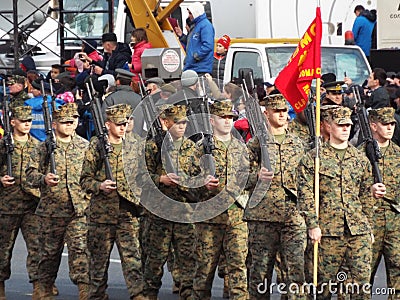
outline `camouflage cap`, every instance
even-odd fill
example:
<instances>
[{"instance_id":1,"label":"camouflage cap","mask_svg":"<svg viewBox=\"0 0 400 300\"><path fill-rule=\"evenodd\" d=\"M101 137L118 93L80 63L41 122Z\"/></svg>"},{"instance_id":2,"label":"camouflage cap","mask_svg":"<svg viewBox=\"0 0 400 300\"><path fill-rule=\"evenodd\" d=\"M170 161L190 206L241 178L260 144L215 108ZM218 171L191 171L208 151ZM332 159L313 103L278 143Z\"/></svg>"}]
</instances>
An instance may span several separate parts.
<instances>
[{"instance_id":1,"label":"camouflage cap","mask_svg":"<svg viewBox=\"0 0 400 300\"><path fill-rule=\"evenodd\" d=\"M321 121L322 120L328 120L331 114L332 110L341 107L338 105L321 105L320 110Z\"/></svg>"},{"instance_id":2,"label":"camouflage cap","mask_svg":"<svg viewBox=\"0 0 400 300\"><path fill-rule=\"evenodd\" d=\"M21 121L30 121L33 119L32 112L32 107L30 106L16 106L18 107L13 107L11 110L11 117L15 119L17 119Z\"/></svg>"},{"instance_id":3,"label":"camouflage cap","mask_svg":"<svg viewBox=\"0 0 400 300\"><path fill-rule=\"evenodd\" d=\"M332 110L331 113L331 117L333 122L339 125L345 124L349 124L352 125L353 123L351 119L351 111L349 108L345 107L339 107L337 108Z\"/></svg>"},{"instance_id":4,"label":"camouflage cap","mask_svg":"<svg viewBox=\"0 0 400 300\"><path fill-rule=\"evenodd\" d=\"M15 75L11 76L7 82L7 85L19 84L23 84L24 85L26 81L26 77L19 75Z\"/></svg>"},{"instance_id":5,"label":"camouflage cap","mask_svg":"<svg viewBox=\"0 0 400 300\"><path fill-rule=\"evenodd\" d=\"M391 123L396 122L395 117L394 119L395 109L391 107L382 107L384 108L375 109L371 109L369 112L369 117L370 121L375 122L379 122L383 124L387 124Z\"/></svg>"},{"instance_id":6,"label":"camouflage cap","mask_svg":"<svg viewBox=\"0 0 400 300\"><path fill-rule=\"evenodd\" d=\"M130 105L128 104L118 104L108 107L106 110L106 114L107 120L112 122L118 125L122 124L127 123L133 111Z\"/></svg>"},{"instance_id":7,"label":"camouflage cap","mask_svg":"<svg viewBox=\"0 0 400 300\"><path fill-rule=\"evenodd\" d=\"M214 115L222 117L227 116L237 117L237 115L235 111L233 109L233 104L231 100L223 100L219 101L215 101L213 104L210 105L210 113Z\"/></svg>"},{"instance_id":8,"label":"camouflage cap","mask_svg":"<svg viewBox=\"0 0 400 300\"><path fill-rule=\"evenodd\" d=\"M273 94L275 95L271 95L264 98L265 102L265 104L264 104L267 109L284 109L288 110L288 104L287 106L286 100L282 94Z\"/></svg>"},{"instance_id":9,"label":"camouflage cap","mask_svg":"<svg viewBox=\"0 0 400 300\"><path fill-rule=\"evenodd\" d=\"M61 122L66 122L72 121L76 120L74 119L80 116L77 110L78 107L76 103L67 103L63 105L58 109L53 112L53 117L54 121Z\"/></svg>"},{"instance_id":10,"label":"camouflage cap","mask_svg":"<svg viewBox=\"0 0 400 300\"><path fill-rule=\"evenodd\" d=\"M164 118L173 119L174 123L185 120L188 121L187 114L187 109L185 105L163 105L163 106L159 108L163 111L160 115L161 118L166 119Z\"/></svg>"}]
</instances>

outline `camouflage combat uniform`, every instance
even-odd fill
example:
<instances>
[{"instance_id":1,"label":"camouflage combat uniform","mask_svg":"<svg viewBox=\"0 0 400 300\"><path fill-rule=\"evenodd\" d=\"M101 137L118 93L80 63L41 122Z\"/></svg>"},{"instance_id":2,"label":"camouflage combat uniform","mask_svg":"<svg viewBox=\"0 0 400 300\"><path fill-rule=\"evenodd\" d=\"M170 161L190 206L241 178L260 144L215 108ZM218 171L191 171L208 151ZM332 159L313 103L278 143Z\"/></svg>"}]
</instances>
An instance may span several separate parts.
<instances>
[{"instance_id":1,"label":"camouflage combat uniform","mask_svg":"<svg viewBox=\"0 0 400 300\"><path fill-rule=\"evenodd\" d=\"M141 156L140 142L134 143L131 136L129 146L133 148L127 149L125 140L120 144L111 144L113 150L109 158L113 176L116 183L117 189L108 194L100 190L101 183L106 180L105 166L98 150L98 137L93 137L90 142L89 148L86 152L83 164L81 178L81 185L84 190L91 194L90 204L87 212L88 218L88 247L90 254L90 280L89 299L108 299L106 293L110 255L115 241L120 256L123 273L128 289L129 294L132 299L142 294L143 284L141 258L141 252L139 240L139 222L138 217L140 213L139 200L129 186L127 177L137 173L137 162L145 158ZM124 103L107 108L106 114L110 112L115 115L115 123L119 122L126 123L131 112L130 107ZM130 166L131 170L129 174L125 168L126 164Z\"/></svg>"},{"instance_id":2,"label":"camouflage combat uniform","mask_svg":"<svg viewBox=\"0 0 400 300\"><path fill-rule=\"evenodd\" d=\"M89 261L87 247L87 223L84 212L88 204L86 197L79 184L80 175L84 156L84 151L88 146L88 142L75 134L69 143L64 143L57 139L57 146L55 152L56 171L60 181L56 186L50 187L44 181L45 176L50 172L45 141L32 152L26 173L28 182L34 187L40 187L41 195L39 203L36 209L36 214L40 219L39 240L40 246L39 279L41 289L47 293L54 283L57 276L65 241L68 248L68 258L70 279L82 289L86 290L89 282ZM59 111L54 112L53 117L58 121L73 121L77 114L77 107L75 103L65 104Z\"/></svg>"},{"instance_id":3,"label":"camouflage combat uniform","mask_svg":"<svg viewBox=\"0 0 400 300\"><path fill-rule=\"evenodd\" d=\"M303 124L298 120L297 116L294 120L289 123L288 128L289 133L300 138L303 143L304 148L306 151L310 149L310 135L309 131L308 126L307 124Z\"/></svg>"},{"instance_id":4,"label":"camouflage combat uniform","mask_svg":"<svg viewBox=\"0 0 400 300\"><path fill-rule=\"evenodd\" d=\"M243 220L243 214L247 201L247 194L237 187L241 186L244 188L247 178L249 165L246 145L232 136L229 145L214 136L215 149L213 151L213 156L215 160L215 177L219 179L219 185L217 189L203 192L199 201L207 200L213 197L218 197L209 203L205 202L198 204L206 206L210 204L209 211L218 209L217 204L223 209L227 207L223 212L212 218L195 224L195 232L196 236L195 249L196 266L193 284L193 299L202 300L211 298L211 289L215 273L222 250L226 256L226 266L229 277L229 298L245 300L248 296L247 287L247 273L246 264L248 233L247 224ZM226 116L232 114L232 103L227 100L211 104L210 113L215 115ZM201 157L204 153L203 145L199 141L196 157Z\"/></svg>"},{"instance_id":5,"label":"camouflage combat uniform","mask_svg":"<svg viewBox=\"0 0 400 300\"><path fill-rule=\"evenodd\" d=\"M26 91L23 88L19 93L12 95L11 94L10 104L10 108L16 108L14 107L24 106L25 99L26 100L30 98ZM19 84L24 85L26 81L26 77L19 75L13 75L7 83L7 85Z\"/></svg>"},{"instance_id":6,"label":"camouflage combat uniform","mask_svg":"<svg viewBox=\"0 0 400 300\"><path fill-rule=\"evenodd\" d=\"M1 186L0 191L0 282L9 279L11 272L11 258L14 245L19 229L21 229L28 253L26 265L30 282L37 282L38 278L38 267L39 253L38 249L39 245L38 240L39 225L38 218L34 213L39 200L39 189L30 187L26 180L25 170L28 164L30 155L38 144L37 140L30 136L25 143L14 140L14 150L12 154L12 174L15 179L15 184L9 187L5 187ZM0 140L0 176L4 176L7 170L4 140ZM18 107L13 111L17 111L16 118L23 120L32 118L30 107Z\"/></svg>"},{"instance_id":7,"label":"camouflage combat uniform","mask_svg":"<svg viewBox=\"0 0 400 300\"><path fill-rule=\"evenodd\" d=\"M372 179L369 163L363 154L349 144L342 159L334 148L325 142L320 149L320 181L319 185L320 191L319 218L316 214L314 200L314 164L315 150L308 152L302 159L298 169L298 194L300 211L304 214L308 230L319 227L323 233L319 248L318 285L321 290L321 283L338 282L336 277L344 260L351 273L346 274L349 280L361 286L369 283L371 255L371 228L368 218L372 217L372 210L374 203L370 190ZM351 111L346 108L338 108L331 112L333 120L344 120L351 123L350 117ZM316 298L323 299L330 299L330 292L326 285L323 294L319 293ZM353 299L369 299L370 295L361 293L351 295Z\"/></svg>"},{"instance_id":8,"label":"camouflage combat uniform","mask_svg":"<svg viewBox=\"0 0 400 300\"><path fill-rule=\"evenodd\" d=\"M163 267L168 258L168 255L174 255L174 263L173 267L178 279L180 299L186 299L190 297L192 292L192 284L194 264L193 250L194 240L194 228L193 224L187 223L179 223L166 220L146 210L147 221L146 219L146 259L144 275L145 285L144 292L145 296L152 297L156 297L162 284L161 280L163 275ZM160 176L167 174L160 160L162 155L156 144L153 140L149 140L146 144L146 164L139 168L138 181L144 183L144 172L148 173L160 192L163 193L158 200L156 194L149 188L144 189L141 198L142 202L152 201L161 204L165 196L176 201L185 202L189 202L193 200L188 199L189 189L179 185L175 187L167 186L160 182ZM168 153L175 165L175 174L182 176L193 172L193 162L192 162L195 145L191 140L183 138L172 144L174 148ZM176 105L178 106L168 107L162 112L162 116L166 118L173 118L175 123L186 118L186 106ZM175 144L179 145L179 148L175 148ZM171 211L171 215L178 213ZM174 249L172 254L170 249Z\"/></svg>"},{"instance_id":9,"label":"camouflage combat uniform","mask_svg":"<svg viewBox=\"0 0 400 300\"><path fill-rule=\"evenodd\" d=\"M271 138L268 142L268 151L274 171L274 176L268 189L265 193L265 188L258 191L253 191L252 196L259 201L254 207L247 207L243 218L248 222L249 230L249 252L250 256L249 277L249 289L250 299L264 299L269 298L269 286L272 282L273 268L276 263L276 255L280 252L283 279L286 284L304 284L304 259L305 239L306 235L304 221L297 208L296 168L304 152L302 141L298 138L286 132L282 142L275 141ZM251 168L250 187L254 187L257 180L257 174L260 168L261 158L260 146L257 137L247 142L250 153ZM267 100L266 107L273 109L287 109L286 101L280 94ZM257 288L262 282L266 288L265 292ZM295 295L288 293L288 297L292 298L300 295ZM265 194L259 195L259 191Z\"/></svg>"},{"instance_id":10,"label":"camouflage combat uniform","mask_svg":"<svg viewBox=\"0 0 400 300\"><path fill-rule=\"evenodd\" d=\"M373 284L376 272L383 256L385 261L385 265L387 277L387 287L396 289L397 296L389 296L393 299L399 299L400 289L400 213L393 209L388 201L381 199L376 203L371 224L373 224L373 231L375 240L372 246L372 261L371 284ZM381 149L382 157L379 161L379 167L386 189L385 199L398 205L400 204L400 195L398 189L400 185L400 147L390 141L389 145L386 149ZM395 122L393 108L380 108L382 109L371 110L368 117L373 118L376 114L376 120L384 124Z\"/></svg>"}]
</instances>

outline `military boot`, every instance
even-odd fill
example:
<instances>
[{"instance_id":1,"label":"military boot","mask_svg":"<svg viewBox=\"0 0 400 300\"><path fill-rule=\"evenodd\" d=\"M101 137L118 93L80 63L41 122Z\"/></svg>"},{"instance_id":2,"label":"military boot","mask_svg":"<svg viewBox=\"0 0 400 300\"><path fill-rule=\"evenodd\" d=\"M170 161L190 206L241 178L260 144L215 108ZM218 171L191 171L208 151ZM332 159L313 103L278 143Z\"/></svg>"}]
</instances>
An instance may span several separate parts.
<instances>
[{"instance_id":1,"label":"military boot","mask_svg":"<svg viewBox=\"0 0 400 300\"><path fill-rule=\"evenodd\" d=\"M224 278L223 295L224 300L225 299L229 299L229 276L227 275L225 275Z\"/></svg>"},{"instance_id":2,"label":"military boot","mask_svg":"<svg viewBox=\"0 0 400 300\"><path fill-rule=\"evenodd\" d=\"M56 285L55 286L55 282L52 287L52 292L53 296L58 296L59 295L59 291Z\"/></svg>"},{"instance_id":3,"label":"military boot","mask_svg":"<svg viewBox=\"0 0 400 300\"><path fill-rule=\"evenodd\" d=\"M0 300L4 300L6 299L5 294L5 286L4 281L0 281Z\"/></svg>"},{"instance_id":4,"label":"military boot","mask_svg":"<svg viewBox=\"0 0 400 300\"><path fill-rule=\"evenodd\" d=\"M32 300L40 300L40 290L38 281L34 281L33 284Z\"/></svg>"},{"instance_id":5,"label":"military boot","mask_svg":"<svg viewBox=\"0 0 400 300\"><path fill-rule=\"evenodd\" d=\"M79 296L79 300L88 300L89 298L89 285L84 283L78 283Z\"/></svg>"},{"instance_id":6,"label":"military boot","mask_svg":"<svg viewBox=\"0 0 400 300\"><path fill-rule=\"evenodd\" d=\"M52 288L53 285L51 284L39 282L38 284L39 286L39 299L42 300L54 300L54 298Z\"/></svg>"}]
</instances>

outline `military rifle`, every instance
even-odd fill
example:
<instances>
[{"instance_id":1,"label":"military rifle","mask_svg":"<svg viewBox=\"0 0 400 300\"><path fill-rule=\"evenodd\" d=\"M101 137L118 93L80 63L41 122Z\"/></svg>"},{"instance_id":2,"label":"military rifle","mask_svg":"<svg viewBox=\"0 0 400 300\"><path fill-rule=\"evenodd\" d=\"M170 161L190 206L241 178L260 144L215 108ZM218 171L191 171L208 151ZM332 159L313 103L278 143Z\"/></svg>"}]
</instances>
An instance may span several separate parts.
<instances>
[{"instance_id":1,"label":"military rifle","mask_svg":"<svg viewBox=\"0 0 400 300\"><path fill-rule=\"evenodd\" d=\"M52 119L49 108L48 98L45 92L44 86L44 82L42 79L41 84L41 88L43 99L42 108L43 112L43 116L45 128L46 138L45 143L47 151L47 158L49 162L50 166L50 173L57 175L56 174L55 152L56 148L56 141L52 128Z\"/></svg>"},{"instance_id":2,"label":"military rifle","mask_svg":"<svg viewBox=\"0 0 400 300\"><path fill-rule=\"evenodd\" d=\"M5 79L3 79L3 122L4 136L3 138L5 146L6 152L6 156L7 174L8 176L13 177L12 172L12 156L14 149L14 145L10 121L9 98L6 93Z\"/></svg>"},{"instance_id":3,"label":"military rifle","mask_svg":"<svg viewBox=\"0 0 400 300\"><path fill-rule=\"evenodd\" d=\"M148 128L151 132L152 137L157 146L158 150L158 154L156 158L157 161L162 162L162 158L164 158L165 164L165 170L167 173L172 173L177 174L177 172L172 159L170 155L170 151L174 149L172 138L169 132L164 132L162 125L158 117L157 110L151 95L148 95L142 103L142 105L145 121Z\"/></svg>"},{"instance_id":4,"label":"military rifle","mask_svg":"<svg viewBox=\"0 0 400 300\"><path fill-rule=\"evenodd\" d=\"M311 149L315 148L316 143L316 139L315 122L316 124L315 117L315 108L313 100L313 95L310 90L310 93L308 97L308 104L304 111L305 116L307 123L309 134L309 142Z\"/></svg>"},{"instance_id":5,"label":"military rifle","mask_svg":"<svg viewBox=\"0 0 400 300\"><path fill-rule=\"evenodd\" d=\"M257 99L256 87L255 87L251 72L249 72L249 80L248 80L251 85L251 90L255 97L250 96L248 87L247 86L246 80L243 80L243 86L242 86L244 98L246 113L247 118L251 129L252 135L257 137L260 145L261 161L261 166L266 168L268 171L272 171L270 159L268 151L268 140L270 139L267 125L265 117L261 110L261 108Z\"/></svg>"},{"instance_id":6,"label":"military rifle","mask_svg":"<svg viewBox=\"0 0 400 300\"><path fill-rule=\"evenodd\" d=\"M382 175L379 169L379 159L383 158L377 141L373 138L368 119L367 112L365 106L365 101L360 97L359 90L353 87L352 89L356 102L357 107L356 112L360 125L360 131L362 135L363 142L365 146L366 155L369 160L371 164L374 178L374 183L383 183ZM400 213L400 204L392 201L384 197L383 199L388 202L393 209L398 213Z\"/></svg>"},{"instance_id":7,"label":"military rifle","mask_svg":"<svg viewBox=\"0 0 400 300\"><path fill-rule=\"evenodd\" d=\"M210 122L210 115L207 97L205 90L205 82L204 77L199 78L202 84L201 89L201 95L200 109L204 131L202 134L203 138L202 142L205 155L206 155L206 167L209 174L216 176L215 171L215 162L213 156L213 151L215 148L213 137L213 133Z\"/></svg>"},{"instance_id":8,"label":"military rifle","mask_svg":"<svg viewBox=\"0 0 400 300\"><path fill-rule=\"evenodd\" d=\"M89 105L90 111L92 115L94 123L95 130L95 134L98 139L97 148L100 154L101 159L104 161L106 179L113 181L115 181L113 176L109 158L110 153L112 153L112 147L109 141L107 129L104 121L102 112L100 106L99 100L96 94L92 95L92 91L95 91L92 80L89 87L89 83L86 83L87 92L90 100Z\"/></svg>"},{"instance_id":9,"label":"military rifle","mask_svg":"<svg viewBox=\"0 0 400 300\"><path fill-rule=\"evenodd\" d=\"M56 109L56 96L53 91L52 79L50 79L49 82L50 89L51 101L51 105L52 111L55 111Z\"/></svg>"}]
</instances>

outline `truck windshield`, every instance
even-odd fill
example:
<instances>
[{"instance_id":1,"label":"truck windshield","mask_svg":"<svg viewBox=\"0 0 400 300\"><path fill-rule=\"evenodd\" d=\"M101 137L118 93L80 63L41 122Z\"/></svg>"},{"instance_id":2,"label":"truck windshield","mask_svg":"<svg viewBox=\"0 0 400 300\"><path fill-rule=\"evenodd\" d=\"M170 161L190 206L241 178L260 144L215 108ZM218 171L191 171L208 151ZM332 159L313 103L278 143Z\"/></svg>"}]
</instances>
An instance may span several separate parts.
<instances>
[{"instance_id":1,"label":"truck windshield","mask_svg":"<svg viewBox=\"0 0 400 300\"><path fill-rule=\"evenodd\" d=\"M368 66L364 58L359 51L353 48L333 47L322 47L322 74L327 73L333 73L337 75L338 80L342 80L345 75L353 80L353 82L360 85L368 78L370 71ZM296 47L282 47L276 48L266 47L266 53L269 64L271 77L274 77L278 75L281 70L285 67L289 59Z\"/></svg>"}]
</instances>

